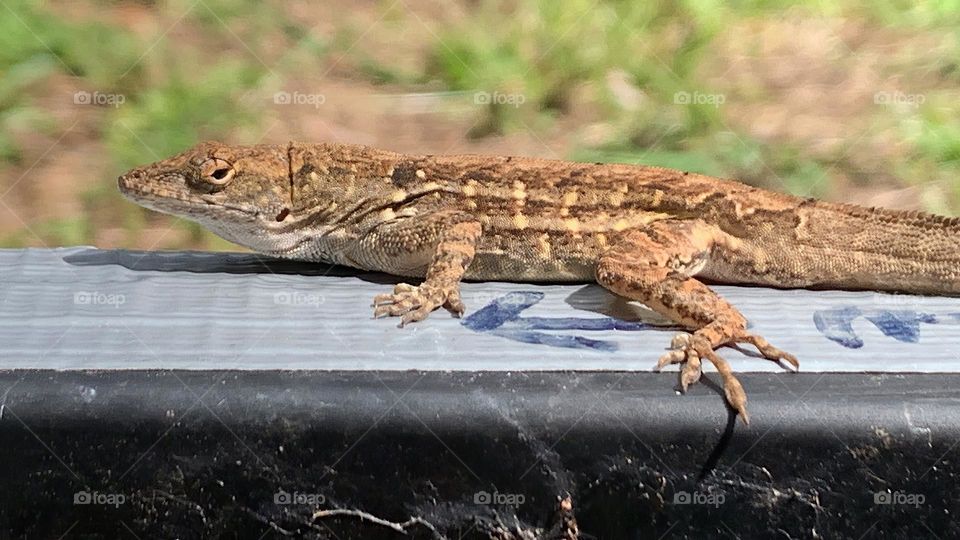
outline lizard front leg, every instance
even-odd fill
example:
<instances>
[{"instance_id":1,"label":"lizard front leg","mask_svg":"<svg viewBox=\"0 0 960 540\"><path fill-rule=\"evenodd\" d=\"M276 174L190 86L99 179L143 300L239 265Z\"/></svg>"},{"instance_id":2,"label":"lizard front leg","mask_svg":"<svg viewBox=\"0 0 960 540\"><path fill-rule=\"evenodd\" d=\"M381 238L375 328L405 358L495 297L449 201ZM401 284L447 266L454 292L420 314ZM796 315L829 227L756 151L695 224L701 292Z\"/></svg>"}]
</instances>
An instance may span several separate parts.
<instances>
[{"instance_id":1,"label":"lizard front leg","mask_svg":"<svg viewBox=\"0 0 960 540\"><path fill-rule=\"evenodd\" d=\"M454 211L441 211L384 224L367 233L360 241L360 253L379 253L375 266L383 271L400 275L425 275L425 280L418 286L402 283L396 285L392 293L378 295L373 299L374 317L401 316L400 326L425 319L432 311L442 306L458 317L466 310L459 293L459 283L474 257L481 232L481 224L471 215Z\"/></svg>"},{"instance_id":2,"label":"lizard front leg","mask_svg":"<svg viewBox=\"0 0 960 540\"><path fill-rule=\"evenodd\" d=\"M655 311L692 330L693 334L679 334L673 339L670 351L661 357L656 369L672 363L683 363L680 376L682 390L699 379L701 375L701 359L705 358L715 366L722 379L726 397L745 423L749 423L745 392L726 361L714 352L718 347L739 342L754 344L766 358L776 361L784 360L799 368L796 358L772 346L764 338L746 333L746 320L740 312L705 285L692 277L710 264L711 253L716 249L737 249L738 240L701 220L669 220L654 223L644 229L625 232L618 243L601 257L597 269L597 281L606 288L624 297L642 302Z\"/></svg>"}]
</instances>

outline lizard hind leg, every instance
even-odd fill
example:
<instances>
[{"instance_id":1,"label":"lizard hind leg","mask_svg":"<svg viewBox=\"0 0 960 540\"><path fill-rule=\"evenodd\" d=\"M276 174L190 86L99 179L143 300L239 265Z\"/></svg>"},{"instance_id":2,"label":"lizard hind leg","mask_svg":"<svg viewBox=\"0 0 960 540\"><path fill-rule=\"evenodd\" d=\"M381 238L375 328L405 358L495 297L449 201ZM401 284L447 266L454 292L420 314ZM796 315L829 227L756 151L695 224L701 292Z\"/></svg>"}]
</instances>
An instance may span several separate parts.
<instances>
[{"instance_id":1,"label":"lizard hind leg","mask_svg":"<svg viewBox=\"0 0 960 540\"><path fill-rule=\"evenodd\" d=\"M718 347L739 342L754 344L765 358L776 361L784 360L798 368L797 358L772 346L764 338L746 333L746 320L740 312L704 284L692 277L710 264L710 254L714 249L733 248L736 241L719 229L699 220L665 220L625 233L618 244L601 257L597 269L597 282L617 294L643 303L655 311L692 330L692 334L678 334L672 341L670 350L659 359L657 370L669 364L681 364L680 383L683 390L690 384L698 381L701 375L701 361L705 359L714 365L722 380L726 399L746 423L750 422L746 407L746 395L741 384L726 361L714 351Z\"/></svg>"}]
</instances>

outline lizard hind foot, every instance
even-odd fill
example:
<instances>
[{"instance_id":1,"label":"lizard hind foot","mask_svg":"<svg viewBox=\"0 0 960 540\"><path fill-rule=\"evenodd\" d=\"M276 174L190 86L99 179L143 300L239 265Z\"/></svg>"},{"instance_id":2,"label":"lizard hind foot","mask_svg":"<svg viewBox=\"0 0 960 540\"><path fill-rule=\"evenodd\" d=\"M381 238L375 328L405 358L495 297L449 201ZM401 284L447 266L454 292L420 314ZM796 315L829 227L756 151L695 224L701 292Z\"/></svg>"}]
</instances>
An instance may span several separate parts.
<instances>
[{"instance_id":1,"label":"lizard hind foot","mask_svg":"<svg viewBox=\"0 0 960 540\"><path fill-rule=\"evenodd\" d=\"M742 385L733 373L727 361L717 354L707 338L693 334L682 333L676 335L671 342L671 350L661 356L655 369L657 371L670 364L681 364L680 383L682 391L686 392L689 385L698 382L702 374L701 359L705 358L712 363L722 379L724 392L727 401L740 417L744 424L749 424L749 415L746 408L746 395Z\"/></svg>"},{"instance_id":2,"label":"lizard hind foot","mask_svg":"<svg viewBox=\"0 0 960 540\"><path fill-rule=\"evenodd\" d=\"M705 358L713 364L722 378L724 390L727 400L740 416L744 423L749 424L749 417L746 410L746 396L741 384L734 374L727 361L717 355L709 339L701 335L686 333L679 333L672 339L669 351L660 357L655 370L660 370L668 365L681 364L680 379L680 387L684 393L691 384L698 382L702 374L701 359ZM754 345L765 358L775 362L786 361L795 369L799 369L799 362L794 355L776 348L760 336L743 333L729 340L729 344L736 343L748 343Z\"/></svg>"},{"instance_id":3,"label":"lizard hind foot","mask_svg":"<svg viewBox=\"0 0 960 540\"><path fill-rule=\"evenodd\" d=\"M374 318L379 318L387 316L397 316L401 317L400 327L409 323L423 320L433 311L442 306L458 317L465 311L465 307L460 297L458 287L443 288L426 282L418 286L402 283L397 284L392 293L379 294L373 299Z\"/></svg>"}]
</instances>

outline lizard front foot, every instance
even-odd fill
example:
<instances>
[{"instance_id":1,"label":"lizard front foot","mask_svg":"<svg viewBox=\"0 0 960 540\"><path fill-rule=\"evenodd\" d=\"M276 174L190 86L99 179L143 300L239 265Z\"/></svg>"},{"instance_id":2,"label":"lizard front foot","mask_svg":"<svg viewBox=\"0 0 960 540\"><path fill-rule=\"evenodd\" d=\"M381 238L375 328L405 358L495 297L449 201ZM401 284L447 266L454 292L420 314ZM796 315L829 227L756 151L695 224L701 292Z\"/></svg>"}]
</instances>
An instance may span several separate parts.
<instances>
[{"instance_id":1,"label":"lizard front foot","mask_svg":"<svg viewBox=\"0 0 960 540\"><path fill-rule=\"evenodd\" d=\"M746 395L741 384L734 374L727 361L717 355L709 339L701 335L681 333L672 338L670 351L661 356L655 369L657 371L670 364L681 364L680 381L682 391L686 392L689 385L698 381L702 374L701 359L705 358L713 364L722 378L725 395L728 401L740 416L745 424L749 424L749 416L746 409ZM773 346L759 336L744 333L732 339L730 343L744 342L753 344L765 358L775 361L785 360L798 370L799 363L796 357Z\"/></svg>"},{"instance_id":2,"label":"lizard front foot","mask_svg":"<svg viewBox=\"0 0 960 540\"><path fill-rule=\"evenodd\" d=\"M393 292L378 295L373 299L374 319L386 316L401 316L400 328L409 323L423 320L433 311L442 306L449 310L454 316L459 317L464 313L465 307L461 299L458 286L454 285L447 287L435 285L429 282L425 282L419 286L402 283L396 285Z\"/></svg>"}]
</instances>

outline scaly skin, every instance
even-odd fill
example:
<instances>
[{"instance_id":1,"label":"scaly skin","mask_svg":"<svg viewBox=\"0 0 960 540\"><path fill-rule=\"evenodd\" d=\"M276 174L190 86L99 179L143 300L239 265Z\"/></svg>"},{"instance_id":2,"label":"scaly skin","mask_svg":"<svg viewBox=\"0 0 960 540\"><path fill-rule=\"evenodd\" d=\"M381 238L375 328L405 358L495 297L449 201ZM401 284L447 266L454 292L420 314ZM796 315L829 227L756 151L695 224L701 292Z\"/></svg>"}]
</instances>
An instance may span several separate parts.
<instances>
[{"instance_id":1,"label":"scaly skin","mask_svg":"<svg viewBox=\"0 0 960 540\"><path fill-rule=\"evenodd\" d=\"M459 294L460 279L527 281L595 281L617 294L641 302L693 332L677 336L657 367L679 362L683 388L699 379L702 358L713 363L722 377L727 399L747 423L746 398L743 388L715 348L740 342L752 343L768 359L799 365L793 356L746 332L745 317L698 279L779 287L822 287L955 295L960 293L960 218L834 204L762 190L735 182L663 168L614 164L588 164L517 157L405 155L356 145L295 143L244 147L208 142L161 162L133 170L118 179L122 194L146 207L196 220L225 238L262 253L285 258L332 263L424 279L420 286L401 284L374 299L375 316L400 316L402 324L421 320L441 306L460 316L465 309Z\"/></svg>"}]
</instances>

